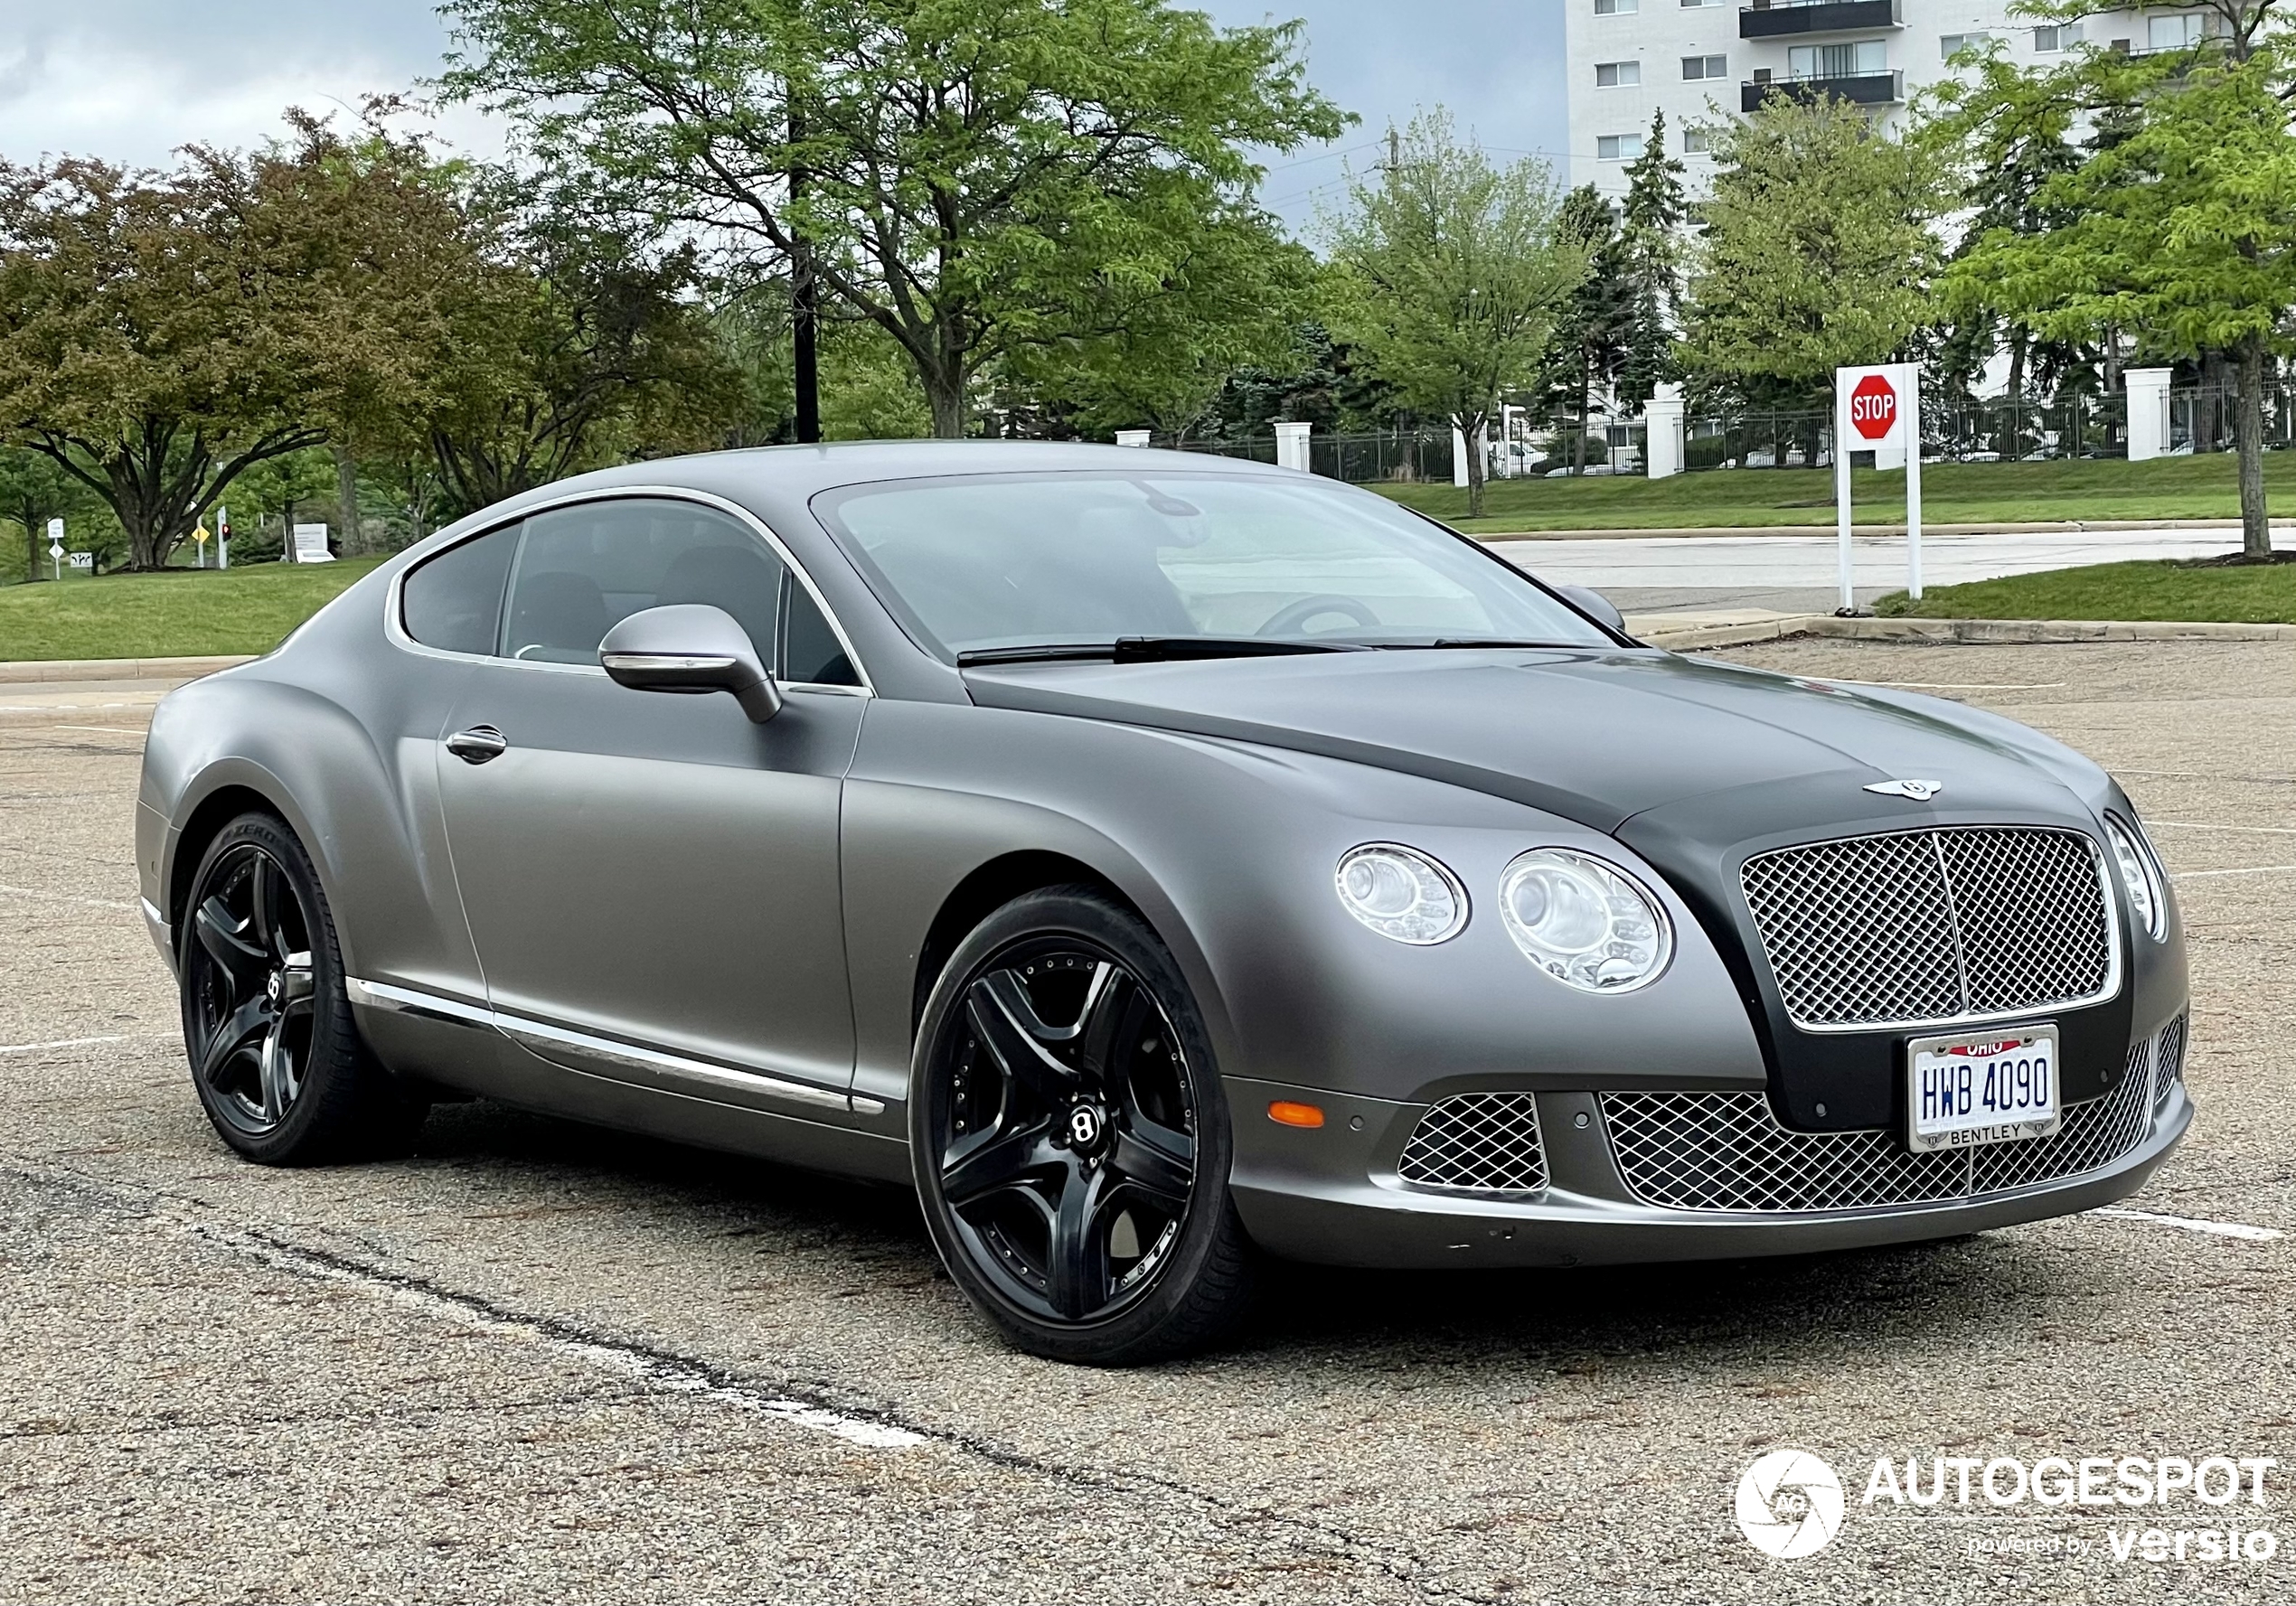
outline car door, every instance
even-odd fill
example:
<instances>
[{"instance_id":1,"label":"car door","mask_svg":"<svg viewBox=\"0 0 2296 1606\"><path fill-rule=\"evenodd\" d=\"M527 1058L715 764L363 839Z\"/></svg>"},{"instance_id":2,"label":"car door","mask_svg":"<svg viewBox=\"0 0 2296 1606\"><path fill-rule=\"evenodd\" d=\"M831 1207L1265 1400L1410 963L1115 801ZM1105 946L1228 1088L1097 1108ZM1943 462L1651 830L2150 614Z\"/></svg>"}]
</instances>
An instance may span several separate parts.
<instances>
[{"instance_id":1,"label":"car door","mask_svg":"<svg viewBox=\"0 0 2296 1606\"><path fill-rule=\"evenodd\" d=\"M586 501L528 516L508 579L498 643L468 680L439 745L439 787L457 884L497 1023L537 1055L595 1075L765 1108L844 1107L854 1051L837 866L839 803L866 700L847 656L805 586L748 522L716 507L662 496ZM779 716L752 724L731 697L656 694L616 686L598 665L598 639L623 616L656 605L709 602L734 615L779 675L805 654Z\"/></svg>"}]
</instances>

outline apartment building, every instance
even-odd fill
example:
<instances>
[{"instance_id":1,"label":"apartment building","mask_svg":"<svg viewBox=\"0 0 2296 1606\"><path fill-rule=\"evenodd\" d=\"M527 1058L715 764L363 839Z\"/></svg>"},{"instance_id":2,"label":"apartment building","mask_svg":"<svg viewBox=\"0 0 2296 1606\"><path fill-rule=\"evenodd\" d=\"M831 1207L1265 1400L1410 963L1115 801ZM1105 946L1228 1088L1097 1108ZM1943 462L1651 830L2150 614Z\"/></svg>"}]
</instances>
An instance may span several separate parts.
<instances>
[{"instance_id":1,"label":"apartment building","mask_svg":"<svg viewBox=\"0 0 2296 1606\"><path fill-rule=\"evenodd\" d=\"M1997 37L2019 61L2043 62L2085 42L2132 52L2179 48L2207 33L2207 12L2165 9L2103 13L2069 24L2038 25L2008 17L2009 0L1566 0L1570 136L1567 182L1623 194L1626 164L1641 154L1655 110L1664 110L1669 144L1684 160L1692 193L1703 190L1708 168L1706 126L1752 108L1769 92L1833 93L1892 121L1903 117L1909 97L1949 73L1947 61L1972 38Z\"/></svg>"}]
</instances>

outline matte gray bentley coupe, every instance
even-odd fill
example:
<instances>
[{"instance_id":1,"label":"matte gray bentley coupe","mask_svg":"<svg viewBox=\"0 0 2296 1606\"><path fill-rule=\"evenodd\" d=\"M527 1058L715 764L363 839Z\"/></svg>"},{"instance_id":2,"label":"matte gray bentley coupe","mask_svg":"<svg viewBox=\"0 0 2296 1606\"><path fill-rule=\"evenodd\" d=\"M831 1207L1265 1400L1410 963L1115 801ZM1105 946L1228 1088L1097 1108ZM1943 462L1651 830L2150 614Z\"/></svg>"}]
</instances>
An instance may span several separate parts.
<instances>
[{"instance_id":1,"label":"matte gray bentley coupe","mask_svg":"<svg viewBox=\"0 0 2296 1606\"><path fill-rule=\"evenodd\" d=\"M136 836L146 917L177 975L194 1090L227 1143L270 1164L374 1152L406 1142L434 1096L475 1094L610 1126L913 1186L955 1282L1016 1343L1076 1361L1133 1361L1206 1342L1244 1300L1256 1253L1360 1266L1547 1267L1808 1251L1938 1237L2087 1208L2138 1188L2185 1131L2186 972L2177 906L2127 796L2089 760L2010 721L1928 697L1762 673L1638 646L1600 597L1548 589L1473 543L1366 492L1249 463L1112 447L920 443L739 452L593 474L493 506L381 566L262 660L186 686L161 705L146 749Z\"/></svg>"}]
</instances>

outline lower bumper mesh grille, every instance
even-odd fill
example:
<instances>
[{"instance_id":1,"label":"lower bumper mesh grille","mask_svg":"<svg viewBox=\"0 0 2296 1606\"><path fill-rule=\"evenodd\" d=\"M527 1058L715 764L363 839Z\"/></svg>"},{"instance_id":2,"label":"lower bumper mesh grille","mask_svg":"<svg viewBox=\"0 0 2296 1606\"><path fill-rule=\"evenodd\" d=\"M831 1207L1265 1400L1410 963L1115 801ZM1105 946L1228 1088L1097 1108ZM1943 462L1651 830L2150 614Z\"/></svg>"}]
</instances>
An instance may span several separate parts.
<instances>
[{"instance_id":1,"label":"lower bumper mesh grille","mask_svg":"<svg viewBox=\"0 0 2296 1606\"><path fill-rule=\"evenodd\" d=\"M1534 1096L1527 1092L1461 1094L1442 1100L1423 1114L1406 1145L1398 1168L1398 1177L1407 1184L1423 1188L1484 1193L1524 1193L1543 1190L1548 1182Z\"/></svg>"},{"instance_id":2,"label":"lower bumper mesh grille","mask_svg":"<svg viewBox=\"0 0 2296 1606\"><path fill-rule=\"evenodd\" d=\"M2154 1109L2157 1113L2167 1106L2173 1093L2183 1079L2183 1066L2188 1035L2188 1014L2179 1014L2156 1038L2156 1053Z\"/></svg>"},{"instance_id":3,"label":"lower bumper mesh grille","mask_svg":"<svg viewBox=\"0 0 2296 1606\"><path fill-rule=\"evenodd\" d=\"M1953 1201L2076 1176L2112 1163L2139 1145L2159 1104L2156 1046L2182 1058L2182 1019L2131 1049L2124 1077L2108 1094L2065 1107L2060 1131L2048 1137L1955 1150L1912 1153L1887 1130L1811 1134L1782 1127L1762 1093L1604 1093L1599 1098L1614 1153L1631 1191L1650 1205L1689 1210L1767 1213L1817 1212Z\"/></svg>"}]
</instances>

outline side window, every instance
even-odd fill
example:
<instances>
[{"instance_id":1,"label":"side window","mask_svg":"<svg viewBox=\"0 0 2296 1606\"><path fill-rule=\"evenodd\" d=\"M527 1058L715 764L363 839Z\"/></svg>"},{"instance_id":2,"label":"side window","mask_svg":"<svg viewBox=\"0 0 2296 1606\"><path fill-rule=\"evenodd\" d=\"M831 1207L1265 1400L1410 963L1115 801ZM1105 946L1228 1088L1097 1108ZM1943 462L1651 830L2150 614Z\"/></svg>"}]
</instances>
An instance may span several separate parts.
<instances>
[{"instance_id":1,"label":"side window","mask_svg":"<svg viewBox=\"0 0 2296 1606\"><path fill-rule=\"evenodd\" d=\"M846 686L860 685L858 674L828 623L808 592L791 577L787 588L786 634L779 675L791 682Z\"/></svg>"},{"instance_id":2,"label":"side window","mask_svg":"<svg viewBox=\"0 0 2296 1606\"><path fill-rule=\"evenodd\" d=\"M417 643L442 650L475 654L494 653L499 630L505 583L518 543L520 526L514 524L456 546L411 569L401 584L402 625Z\"/></svg>"},{"instance_id":3,"label":"side window","mask_svg":"<svg viewBox=\"0 0 2296 1606\"><path fill-rule=\"evenodd\" d=\"M670 500L631 499L581 503L530 517L511 583L500 651L506 656L531 662L596 665L599 640L619 620L651 606L703 602L723 608L739 622L769 663L775 653L785 566L750 531L717 510Z\"/></svg>"}]
</instances>

